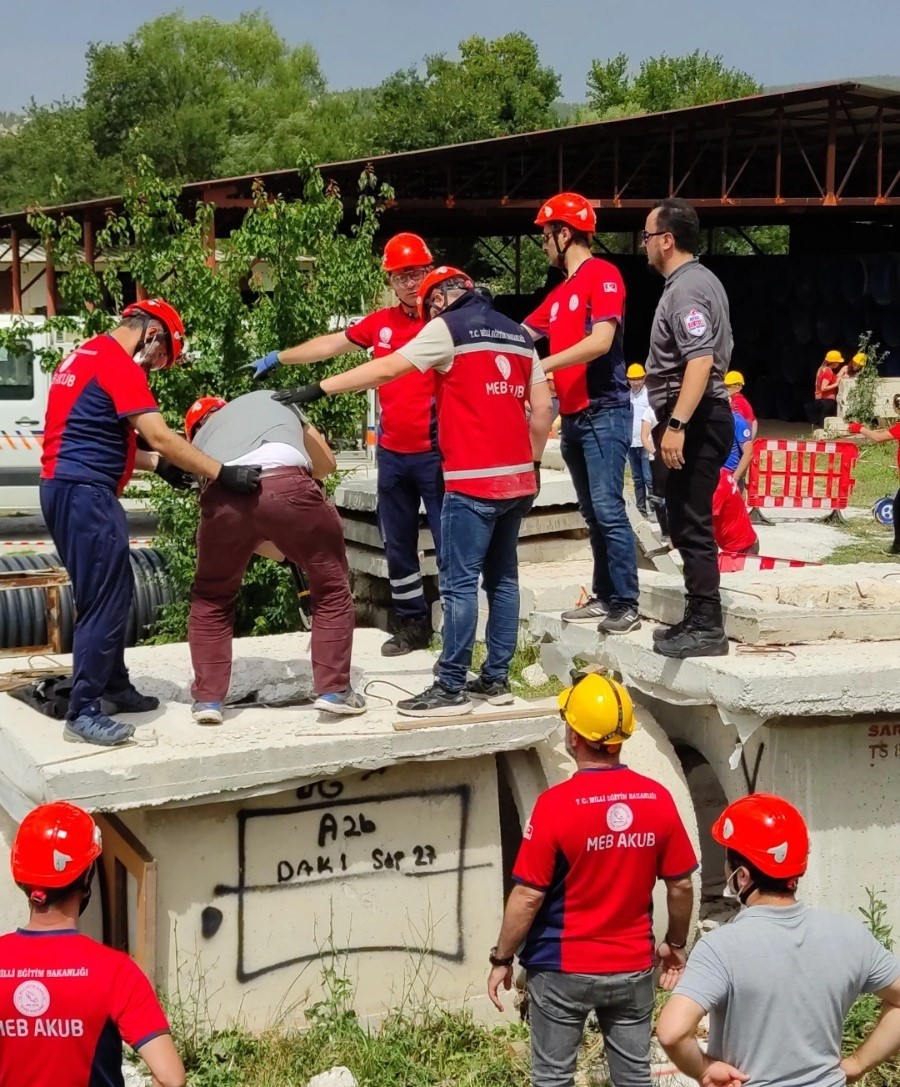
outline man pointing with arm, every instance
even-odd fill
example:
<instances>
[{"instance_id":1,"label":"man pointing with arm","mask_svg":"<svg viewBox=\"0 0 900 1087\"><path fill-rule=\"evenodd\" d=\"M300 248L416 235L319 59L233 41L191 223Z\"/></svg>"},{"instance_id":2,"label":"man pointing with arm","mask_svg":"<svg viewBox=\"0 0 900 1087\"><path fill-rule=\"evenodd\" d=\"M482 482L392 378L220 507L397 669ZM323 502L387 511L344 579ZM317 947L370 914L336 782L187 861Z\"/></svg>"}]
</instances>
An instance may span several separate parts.
<instances>
[{"instance_id":1,"label":"man pointing with arm","mask_svg":"<svg viewBox=\"0 0 900 1087\"><path fill-rule=\"evenodd\" d=\"M399 712L412 716L459 715L472 710L471 697L499 705L513 701L507 674L517 641L519 614L517 546L520 527L539 486L537 473L551 423L550 397L541 364L520 325L497 312L464 272L444 265L428 274L419 289L420 315L432 318L418 335L397 352L311 385L274 394L281 403L306 403L325 396L380 386L414 369L437 374L439 439L447 494L442 507L444 644L435 684L420 695L397 703ZM478 679L465 682L476 636L479 577L488 599L487 658Z\"/></svg>"}]
</instances>

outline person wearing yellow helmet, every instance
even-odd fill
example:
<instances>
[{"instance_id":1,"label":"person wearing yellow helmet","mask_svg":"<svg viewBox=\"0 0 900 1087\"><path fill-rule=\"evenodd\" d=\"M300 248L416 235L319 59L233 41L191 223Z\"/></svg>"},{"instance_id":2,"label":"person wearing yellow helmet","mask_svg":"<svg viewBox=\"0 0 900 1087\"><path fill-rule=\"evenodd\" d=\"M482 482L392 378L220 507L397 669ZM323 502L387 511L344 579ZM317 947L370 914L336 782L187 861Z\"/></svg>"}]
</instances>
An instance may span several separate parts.
<instances>
[{"instance_id":1,"label":"person wearing yellow helmet","mask_svg":"<svg viewBox=\"0 0 900 1087\"><path fill-rule=\"evenodd\" d=\"M649 503L653 493L650 456L642 441L642 421L645 413L649 408L648 395L645 386L645 369L640 363L633 363L627 368L626 375L630 388L630 400L632 408L632 434L628 460L636 501L639 511L643 517L650 518Z\"/></svg>"},{"instance_id":2,"label":"person wearing yellow helmet","mask_svg":"<svg viewBox=\"0 0 900 1087\"><path fill-rule=\"evenodd\" d=\"M828 350L816 374L814 400L811 406L810 419L814 426L820 427L824 426L824 419L835 415L837 410L836 398L839 381L838 373L845 364L844 358L841 352L837 350Z\"/></svg>"},{"instance_id":3,"label":"person wearing yellow helmet","mask_svg":"<svg viewBox=\"0 0 900 1087\"><path fill-rule=\"evenodd\" d=\"M724 381L725 387L730 399L731 408L734 415L739 415L751 425L751 438L756 439L758 424L754 409L747 398L743 394L745 380L742 372L735 370L730 370L725 374Z\"/></svg>"},{"instance_id":4,"label":"person wearing yellow helmet","mask_svg":"<svg viewBox=\"0 0 900 1087\"><path fill-rule=\"evenodd\" d=\"M850 390L847 384L855 381L867 363L867 355L863 352L857 352L850 359L838 378L839 394L842 387L843 387L844 406L843 410L846 410L846 398Z\"/></svg>"},{"instance_id":5,"label":"person wearing yellow helmet","mask_svg":"<svg viewBox=\"0 0 900 1087\"><path fill-rule=\"evenodd\" d=\"M600 674L581 674L558 696L567 751L576 762L576 774L540 794L528 822L513 872L514 887L507 902L500 934L489 956L488 996L501 1012L500 987L512 988L512 966L516 953L526 970L531 1030L533 1087L572 1087L586 1017L595 1010L605 1039L612 1083L649 1083L650 1022L654 1001L653 966L662 963L662 987L672 989L683 972L693 898L691 875L698 861L670 793L658 782L635 772L620 761L621 748L635 730L634 706L625 686ZM655 947L650 913L653 887L659 877L667 883L667 938Z\"/></svg>"}]
</instances>

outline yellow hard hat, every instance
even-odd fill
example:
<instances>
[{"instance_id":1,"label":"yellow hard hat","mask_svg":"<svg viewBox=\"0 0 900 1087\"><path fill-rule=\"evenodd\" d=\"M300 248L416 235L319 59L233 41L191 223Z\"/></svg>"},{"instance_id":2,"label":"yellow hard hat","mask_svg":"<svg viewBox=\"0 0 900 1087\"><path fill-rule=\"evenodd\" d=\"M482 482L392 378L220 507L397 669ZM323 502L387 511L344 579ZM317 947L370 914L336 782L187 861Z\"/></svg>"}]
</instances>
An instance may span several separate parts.
<instances>
[{"instance_id":1,"label":"yellow hard hat","mask_svg":"<svg viewBox=\"0 0 900 1087\"><path fill-rule=\"evenodd\" d=\"M589 673L559 693L558 700L562 719L577 733L589 742L609 745L620 744L633 734L635 726L633 705L630 695L622 684L596 673Z\"/></svg>"},{"instance_id":2,"label":"yellow hard hat","mask_svg":"<svg viewBox=\"0 0 900 1087\"><path fill-rule=\"evenodd\" d=\"M851 361L854 366L858 368L861 368L867 364L867 354L859 352L853 356Z\"/></svg>"},{"instance_id":3,"label":"yellow hard hat","mask_svg":"<svg viewBox=\"0 0 900 1087\"><path fill-rule=\"evenodd\" d=\"M745 385L744 375L741 372L734 370L730 370L725 374L724 381L725 385Z\"/></svg>"},{"instance_id":4,"label":"yellow hard hat","mask_svg":"<svg viewBox=\"0 0 900 1087\"><path fill-rule=\"evenodd\" d=\"M845 361L843 356L839 350L829 350L825 356L824 362L831 364L839 364Z\"/></svg>"},{"instance_id":5,"label":"yellow hard hat","mask_svg":"<svg viewBox=\"0 0 900 1087\"><path fill-rule=\"evenodd\" d=\"M644 378L646 376L644 367L639 363L632 363L627 369L626 374L627 380L636 380Z\"/></svg>"}]
</instances>

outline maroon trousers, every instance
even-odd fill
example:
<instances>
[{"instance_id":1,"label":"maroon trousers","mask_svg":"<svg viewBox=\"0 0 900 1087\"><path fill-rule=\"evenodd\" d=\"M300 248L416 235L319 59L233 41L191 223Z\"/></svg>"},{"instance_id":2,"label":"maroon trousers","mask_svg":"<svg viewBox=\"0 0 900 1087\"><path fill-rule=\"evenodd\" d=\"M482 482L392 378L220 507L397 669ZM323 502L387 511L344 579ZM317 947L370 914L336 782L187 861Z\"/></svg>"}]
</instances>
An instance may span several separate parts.
<instances>
[{"instance_id":1,"label":"maroon trousers","mask_svg":"<svg viewBox=\"0 0 900 1087\"><path fill-rule=\"evenodd\" d=\"M234 495L212 482L200 497L201 516L197 536L197 569L192 592L188 636L195 677L191 692L195 701L223 702L231 680L233 624L236 598L250 559L261 542L271 541L287 558L306 571L311 589L312 617L311 652L315 693L321 695L349 688L351 652L355 618L342 525L337 513L308 473L299 468L275 469L263 474L260 490L249 496Z\"/></svg>"}]
</instances>

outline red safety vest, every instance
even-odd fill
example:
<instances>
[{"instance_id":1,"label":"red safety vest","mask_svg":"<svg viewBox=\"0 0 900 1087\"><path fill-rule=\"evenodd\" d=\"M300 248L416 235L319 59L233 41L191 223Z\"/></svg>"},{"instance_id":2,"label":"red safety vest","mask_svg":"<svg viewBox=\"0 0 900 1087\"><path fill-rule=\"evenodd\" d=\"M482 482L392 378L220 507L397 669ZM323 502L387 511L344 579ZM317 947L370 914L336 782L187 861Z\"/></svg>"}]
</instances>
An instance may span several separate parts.
<instances>
[{"instance_id":1,"label":"red safety vest","mask_svg":"<svg viewBox=\"0 0 900 1087\"><path fill-rule=\"evenodd\" d=\"M519 324L497 312L485 299L474 293L465 295L440 315L450 330L454 345L453 363L447 372L438 374L437 404L439 441L446 490L486 499L501 500L535 494L536 484L526 407L533 369L533 345Z\"/></svg>"}]
</instances>

